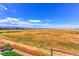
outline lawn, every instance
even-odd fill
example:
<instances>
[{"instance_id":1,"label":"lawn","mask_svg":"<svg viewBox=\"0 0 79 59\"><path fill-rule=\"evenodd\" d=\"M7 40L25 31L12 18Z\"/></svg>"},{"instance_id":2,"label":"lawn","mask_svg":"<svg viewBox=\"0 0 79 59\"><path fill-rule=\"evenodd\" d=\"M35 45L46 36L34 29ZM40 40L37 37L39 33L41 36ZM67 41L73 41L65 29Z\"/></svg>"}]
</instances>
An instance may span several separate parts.
<instances>
[{"instance_id":1,"label":"lawn","mask_svg":"<svg viewBox=\"0 0 79 59\"><path fill-rule=\"evenodd\" d=\"M12 51L8 51L6 52L2 52L1 55L6 56L22 56L22 55L17 53L17 52Z\"/></svg>"}]
</instances>

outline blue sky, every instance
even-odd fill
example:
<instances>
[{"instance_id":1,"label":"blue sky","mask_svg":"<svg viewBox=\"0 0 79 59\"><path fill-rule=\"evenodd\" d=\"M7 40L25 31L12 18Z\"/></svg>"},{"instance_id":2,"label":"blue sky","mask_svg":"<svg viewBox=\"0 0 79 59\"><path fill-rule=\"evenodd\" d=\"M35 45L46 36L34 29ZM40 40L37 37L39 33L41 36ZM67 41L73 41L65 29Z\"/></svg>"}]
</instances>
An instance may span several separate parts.
<instances>
[{"instance_id":1,"label":"blue sky","mask_svg":"<svg viewBox=\"0 0 79 59\"><path fill-rule=\"evenodd\" d=\"M69 27L74 28L76 27L79 28L79 4L72 3L72 4L65 3L61 4L63 3L50 3L52 4L48 3L24 3L26 4L22 3L24 4L20 3L15 3L17 4L13 3L14 4L10 3L4 3L0 4L0 27L6 26L7 27L20 27L35 28L71 28Z\"/></svg>"}]
</instances>

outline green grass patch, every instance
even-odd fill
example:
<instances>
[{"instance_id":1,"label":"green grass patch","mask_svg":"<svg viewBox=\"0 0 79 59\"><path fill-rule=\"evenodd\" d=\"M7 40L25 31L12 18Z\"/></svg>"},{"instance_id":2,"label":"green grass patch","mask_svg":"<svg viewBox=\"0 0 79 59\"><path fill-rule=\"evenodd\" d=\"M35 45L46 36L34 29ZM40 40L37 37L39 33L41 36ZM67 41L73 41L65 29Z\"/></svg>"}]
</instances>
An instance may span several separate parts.
<instances>
[{"instance_id":1,"label":"green grass patch","mask_svg":"<svg viewBox=\"0 0 79 59\"><path fill-rule=\"evenodd\" d=\"M11 51L8 51L0 53L4 56L21 56L23 55L16 53L18 52Z\"/></svg>"}]
</instances>

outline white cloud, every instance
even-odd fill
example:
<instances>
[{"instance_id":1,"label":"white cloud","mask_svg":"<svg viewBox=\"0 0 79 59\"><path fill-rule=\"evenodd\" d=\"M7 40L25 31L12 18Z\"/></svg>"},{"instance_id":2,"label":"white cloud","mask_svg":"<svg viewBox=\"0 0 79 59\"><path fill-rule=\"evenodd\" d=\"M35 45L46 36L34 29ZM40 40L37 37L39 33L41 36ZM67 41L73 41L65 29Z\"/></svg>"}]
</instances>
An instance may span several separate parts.
<instances>
[{"instance_id":1,"label":"white cloud","mask_svg":"<svg viewBox=\"0 0 79 59\"><path fill-rule=\"evenodd\" d=\"M0 14L3 14L2 11L8 11L12 13L12 12L15 13L17 11L13 9L10 9L4 5L2 4L0 4L0 12L1 10Z\"/></svg>"},{"instance_id":2,"label":"white cloud","mask_svg":"<svg viewBox=\"0 0 79 59\"><path fill-rule=\"evenodd\" d=\"M68 28L79 27L79 25L72 25L64 24L56 25L43 22L40 20L39 22L35 21L38 23L35 23L35 22L31 20L32 21L25 21L21 20L18 18L13 18L7 17L9 18L1 19L0 20L0 27L8 26L13 27L21 27L34 28Z\"/></svg>"},{"instance_id":3,"label":"white cloud","mask_svg":"<svg viewBox=\"0 0 79 59\"><path fill-rule=\"evenodd\" d=\"M27 20L30 22L41 22L41 20Z\"/></svg>"},{"instance_id":4,"label":"white cloud","mask_svg":"<svg viewBox=\"0 0 79 59\"><path fill-rule=\"evenodd\" d=\"M0 5L0 10L5 11L3 10L8 10L8 8L1 4Z\"/></svg>"},{"instance_id":5,"label":"white cloud","mask_svg":"<svg viewBox=\"0 0 79 59\"><path fill-rule=\"evenodd\" d=\"M8 25L6 24L13 25L23 25L28 23L26 22L18 20L20 19L14 18L4 18L6 19L1 19L0 22L0 24L5 24Z\"/></svg>"},{"instance_id":6,"label":"white cloud","mask_svg":"<svg viewBox=\"0 0 79 59\"><path fill-rule=\"evenodd\" d=\"M0 23L3 22L11 22L20 21L18 19L14 18L5 18L7 19L2 19L1 18Z\"/></svg>"},{"instance_id":7,"label":"white cloud","mask_svg":"<svg viewBox=\"0 0 79 59\"><path fill-rule=\"evenodd\" d=\"M43 23L42 23L41 20L37 21L32 20L28 21L23 21L18 18L12 18L8 17L10 18L0 19L0 24L1 28L3 26L12 26L10 27L16 26L23 27L36 28L45 28L51 26L49 24ZM33 22L37 22L37 23L35 23ZM38 23L39 22L41 22L41 23Z\"/></svg>"}]
</instances>

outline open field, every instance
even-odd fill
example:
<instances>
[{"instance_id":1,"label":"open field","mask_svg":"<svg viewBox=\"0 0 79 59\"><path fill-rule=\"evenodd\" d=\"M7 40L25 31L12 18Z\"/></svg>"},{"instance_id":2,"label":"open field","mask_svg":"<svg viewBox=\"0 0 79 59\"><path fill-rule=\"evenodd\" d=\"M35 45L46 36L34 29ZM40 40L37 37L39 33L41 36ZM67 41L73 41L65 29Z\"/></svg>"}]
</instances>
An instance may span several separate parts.
<instances>
[{"instance_id":1,"label":"open field","mask_svg":"<svg viewBox=\"0 0 79 59\"><path fill-rule=\"evenodd\" d=\"M13 41L17 43L17 42L22 43L26 45L27 45L39 48L48 50L49 52L50 50L50 48L57 49L61 52L53 51L53 55L73 55L71 54L75 55L79 55L79 29L30 29L28 30L0 30L0 35L4 37L3 38L5 37L3 36L8 37L4 39L7 39L11 41ZM64 53L61 51L64 51L68 53ZM30 49L32 49L31 47ZM50 55L50 52L49 53Z\"/></svg>"}]
</instances>

